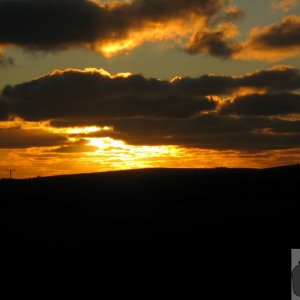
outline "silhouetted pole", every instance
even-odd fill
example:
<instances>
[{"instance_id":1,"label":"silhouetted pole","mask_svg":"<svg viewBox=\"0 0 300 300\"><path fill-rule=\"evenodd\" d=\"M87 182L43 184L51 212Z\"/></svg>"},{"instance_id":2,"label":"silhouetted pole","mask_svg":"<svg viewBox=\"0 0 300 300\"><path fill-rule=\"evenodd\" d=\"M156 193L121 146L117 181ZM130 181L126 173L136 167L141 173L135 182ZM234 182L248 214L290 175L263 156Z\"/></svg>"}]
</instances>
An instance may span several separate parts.
<instances>
[{"instance_id":1,"label":"silhouetted pole","mask_svg":"<svg viewBox=\"0 0 300 300\"><path fill-rule=\"evenodd\" d=\"M9 178L12 179L13 177L12 176L13 172L17 171L14 169L6 169L7 172L9 172Z\"/></svg>"}]
</instances>

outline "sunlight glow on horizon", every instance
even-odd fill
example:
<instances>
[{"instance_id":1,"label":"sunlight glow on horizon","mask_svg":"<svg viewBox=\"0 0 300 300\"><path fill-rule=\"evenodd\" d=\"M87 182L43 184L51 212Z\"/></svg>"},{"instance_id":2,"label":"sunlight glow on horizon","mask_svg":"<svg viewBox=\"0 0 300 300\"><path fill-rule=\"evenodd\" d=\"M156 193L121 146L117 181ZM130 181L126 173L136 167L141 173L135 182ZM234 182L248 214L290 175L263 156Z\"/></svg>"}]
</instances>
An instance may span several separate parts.
<instances>
[{"instance_id":1,"label":"sunlight glow on horizon","mask_svg":"<svg viewBox=\"0 0 300 300\"><path fill-rule=\"evenodd\" d=\"M12 129L34 134L38 132L47 135L52 135L65 137L66 141L60 144L47 147L43 146L12 148L6 148L0 149L0 178L5 176L4 170L11 168L18 170L14 178L23 178L64 174L85 173L144 168L181 168L248 167L261 168L284 164L291 164L298 160L300 149L289 149L266 151L262 151L258 153L249 153L237 150L226 150L191 148L173 145L132 145L119 138L114 138L114 128L109 126L97 126L53 127L50 121L36 122L16 118L9 121L0 122L0 130Z\"/></svg>"},{"instance_id":2,"label":"sunlight glow on horizon","mask_svg":"<svg viewBox=\"0 0 300 300\"><path fill-rule=\"evenodd\" d=\"M99 148L93 152L88 153L87 155L91 160L100 162L105 157L110 161L112 161L113 165L116 170L121 169L143 168L152 167L155 162L163 160L167 161L172 158L179 158L182 154L182 147L165 145L161 146L149 146L141 145L143 146L130 145L125 142L121 140L117 140L109 137L105 137L103 138L85 138L85 140L89 141L88 146L94 146Z\"/></svg>"},{"instance_id":3,"label":"sunlight glow on horizon","mask_svg":"<svg viewBox=\"0 0 300 300\"><path fill-rule=\"evenodd\" d=\"M73 144L75 147L79 139L69 140L70 151L67 146L35 147L20 149L0 149L0 179L8 175L3 171L8 168L12 168L16 169L15 178L26 178L40 176L47 176L68 174L102 172L133 169L154 168L213 168L217 167L240 168L264 168L278 165L291 164L296 162L300 153L300 149L295 149L264 151L260 153L250 153L231 150L214 150L182 147L166 145L160 146L139 146L126 144L126 142L108 137L102 138L83 138L87 143L78 146L78 150L72 151Z\"/></svg>"}]
</instances>

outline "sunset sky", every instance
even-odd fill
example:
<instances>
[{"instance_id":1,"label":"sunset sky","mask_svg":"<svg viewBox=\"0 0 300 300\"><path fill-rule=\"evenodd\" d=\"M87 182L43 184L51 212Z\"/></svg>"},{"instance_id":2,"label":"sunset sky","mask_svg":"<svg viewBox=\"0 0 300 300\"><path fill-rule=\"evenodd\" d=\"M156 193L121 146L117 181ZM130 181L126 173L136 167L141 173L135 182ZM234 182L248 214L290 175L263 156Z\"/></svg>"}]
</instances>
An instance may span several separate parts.
<instances>
[{"instance_id":1,"label":"sunset sky","mask_svg":"<svg viewBox=\"0 0 300 300\"><path fill-rule=\"evenodd\" d=\"M8 176L7 169L15 169L14 177L19 178L63 174L152 167L205 168L210 167L265 167L297 163L300 158L300 0L51 0L0 0L0 178Z\"/></svg>"}]
</instances>

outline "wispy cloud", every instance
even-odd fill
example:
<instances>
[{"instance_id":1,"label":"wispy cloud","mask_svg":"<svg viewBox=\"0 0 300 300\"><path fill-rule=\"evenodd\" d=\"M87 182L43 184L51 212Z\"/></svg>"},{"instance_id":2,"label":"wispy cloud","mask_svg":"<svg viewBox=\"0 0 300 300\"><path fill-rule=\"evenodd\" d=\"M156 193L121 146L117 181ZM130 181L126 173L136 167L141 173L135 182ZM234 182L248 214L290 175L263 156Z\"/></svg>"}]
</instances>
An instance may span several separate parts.
<instances>
[{"instance_id":1,"label":"wispy cloud","mask_svg":"<svg viewBox=\"0 0 300 300\"><path fill-rule=\"evenodd\" d=\"M190 43L185 49L191 54L206 53L220 57L245 60L279 61L300 55L300 16L284 16L280 22L268 25L262 28L256 27L251 30L248 37L245 41L239 41L233 38L238 34L237 26L231 23L220 24L216 30L205 30L195 34Z\"/></svg>"},{"instance_id":2,"label":"wispy cloud","mask_svg":"<svg viewBox=\"0 0 300 300\"><path fill-rule=\"evenodd\" d=\"M274 9L281 10L285 12L287 12L292 8L296 7L298 4L298 0L276 0L272 2L272 8Z\"/></svg>"}]
</instances>

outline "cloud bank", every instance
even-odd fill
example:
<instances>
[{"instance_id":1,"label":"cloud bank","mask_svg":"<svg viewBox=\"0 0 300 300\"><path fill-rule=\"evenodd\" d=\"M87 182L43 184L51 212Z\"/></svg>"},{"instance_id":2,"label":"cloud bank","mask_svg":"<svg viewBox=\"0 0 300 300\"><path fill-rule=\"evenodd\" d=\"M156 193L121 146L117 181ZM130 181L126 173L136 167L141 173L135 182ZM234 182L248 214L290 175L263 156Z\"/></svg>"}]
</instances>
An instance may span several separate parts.
<instances>
[{"instance_id":1,"label":"cloud bank","mask_svg":"<svg viewBox=\"0 0 300 300\"><path fill-rule=\"evenodd\" d=\"M111 126L112 132L90 132L82 137L99 137L107 136L123 140L133 145L176 145L206 149L231 149L247 151L254 151L300 147L300 70L287 66L279 66L239 76L204 75L197 78L176 78L170 82L126 73L112 75L101 69L89 69L81 70L75 69L57 70L31 81L13 86L6 86L3 90L0 103L0 115L3 122L17 116L34 122L49 120L54 128L76 126Z\"/></svg>"}]
</instances>

